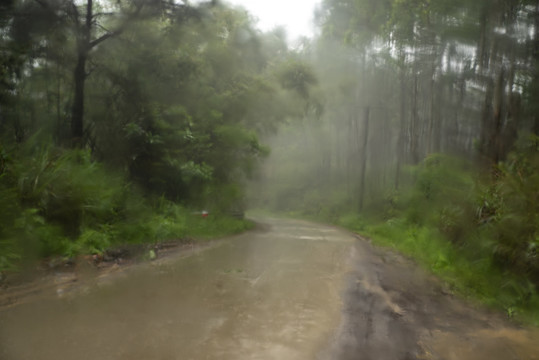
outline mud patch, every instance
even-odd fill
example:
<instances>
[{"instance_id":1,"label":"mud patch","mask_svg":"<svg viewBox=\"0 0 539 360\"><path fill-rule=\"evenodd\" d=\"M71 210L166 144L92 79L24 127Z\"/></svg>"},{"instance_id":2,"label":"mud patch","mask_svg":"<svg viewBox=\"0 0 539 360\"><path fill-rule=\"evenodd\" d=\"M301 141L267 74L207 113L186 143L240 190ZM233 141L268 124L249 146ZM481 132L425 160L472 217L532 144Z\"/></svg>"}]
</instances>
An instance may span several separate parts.
<instances>
[{"instance_id":1,"label":"mud patch","mask_svg":"<svg viewBox=\"0 0 539 360\"><path fill-rule=\"evenodd\" d=\"M345 297L345 303L342 323L328 359L351 360L397 360L420 359L443 360L539 360L539 329L520 328L502 315L470 304L452 295L442 283L409 260L391 251L374 247L365 239L359 239L352 258L354 263Z\"/></svg>"}]
</instances>

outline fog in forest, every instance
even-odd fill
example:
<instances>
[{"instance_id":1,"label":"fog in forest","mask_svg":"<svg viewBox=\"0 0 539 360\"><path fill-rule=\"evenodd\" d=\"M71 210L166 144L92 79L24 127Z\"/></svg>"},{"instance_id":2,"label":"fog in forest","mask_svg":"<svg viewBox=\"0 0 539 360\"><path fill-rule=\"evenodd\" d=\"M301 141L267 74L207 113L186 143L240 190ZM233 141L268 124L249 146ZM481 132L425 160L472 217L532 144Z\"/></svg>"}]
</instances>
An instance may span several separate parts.
<instances>
[{"instance_id":1,"label":"fog in forest","mask_svg":"<svg viewBox=\"0 0 539 360\"><path fill-rule=\"evenodd\" d=\"M223 1L129 0L10 0L0 3L0 288L25 280L26 270L38 268L51 271L83 261L97 266L129 255L152 262L169 243L192 245L259 227L249 217L277 216L299 218L339 226L372 239L374 243L404 253L447 284L451 291L481 303L511 319L539 325L539 48L539 0L321 0L313 15L316 30L313 36L288 41L285 27L260 31L253 16L243 8Z\"/></svg>"}]
</instances>

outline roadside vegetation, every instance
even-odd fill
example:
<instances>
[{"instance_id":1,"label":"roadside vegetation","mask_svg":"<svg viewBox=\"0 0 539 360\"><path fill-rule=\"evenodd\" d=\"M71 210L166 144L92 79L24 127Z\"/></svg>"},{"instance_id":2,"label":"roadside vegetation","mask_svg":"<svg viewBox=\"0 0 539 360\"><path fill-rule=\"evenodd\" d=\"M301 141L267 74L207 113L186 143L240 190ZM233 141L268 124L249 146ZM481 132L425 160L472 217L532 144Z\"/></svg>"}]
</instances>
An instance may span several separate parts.
<instances>
[{"instance_id":1,"label":"roadside vegetation","mask_svg":"<svg viewBox=\"0 0 539 360\"><path fill-rule=\"evenodd\" d=\"M92 160L90 152L82 150L49 149L36 149L34 155L23 154L20 159L4 158L4 169L1 184L0 206L1 210L0 270L5 271L18 269L26 264L30 265L41 258L58 256L70 259L83 254L102 254L108 249L127 244L153 244L168 240L192 241L221 236L242 231L251 227L251 223L247 220L236 218L216 208L204 217L201 211L172 201L163 196L145 196L137 186L126 182L120 174L105 170L101 164Z\"/></svg>"},{"instance_id":2,"label":"roadside vegetation","mask_svg":"<svg viewBox=\"0 0 539 360\"><path fill-rule=\"evenodd\" d=\"M539 43L539 8L536 2L523 0L500 1L324 0L317 14L320 34L303 55L316 70L323 112L305 116L302 122L281 126L278 135L267 140L273 150L251 193L252 206L337 224L371 237L375 243L393 247L415 259L447 282L454 291L504 311L509 316L539 325L539 140L538 77Z\"/></svg>"},{"instance_id":3,"label":"roadside vegetation","mask_svg":"<svg viewBox=\"0 0 539 360\"><path fill-rule=\"evenodd\" d=\"M11 0L0 3L0 272L15 271L44 257L72 258L84 254L102 254L106 249L124 244L152 243L174 239L186 240L209 238L241 231L252 225L243 218L245 182L269 151L259 140L260 135L275 131L278 123L297 118L309 107L309 88L315 80L310 70L288 46L282 29L264 34L255 29L252 20L244 10L214 1L191 3L170 1L58 1Z\"/></svg>"},{"instance_id":4,"label":"roadside vegetation","mask_svg":"<svg viewBox=\"0 0 539 360\"><path fill-rule=\"evenodd\" d=\"M309 192L297 206L288 201L286 209L278 200L268 205L275 213L334 224L355 232L372 240L377 246L390 247L411 258L443 280L450 291L504 312L507 316L539 327L539 293L537 289L539 270L537 256L539 222L537 196L539 192L539 139L533 135L529 140L523 142L519 151L511 153L505 162L496 167L495 177L488 177L469 160L440 154L432 154L419 164L405 169L409 184L398 190L389 191L383 198L374 199L360 212L343 204L339 189L328 189L327 193Z\"/></svg>"},{"instance_id":5,"label":"roadside vegetation","mask_svg":"<svg viewBox=\"0 0 539 360\"><path fill-rule=\"evenodd\" d=\"M462 160L438 155L430 156L419 165L410 170L415 180L415 185L403 191L389 195L383 208L372 207L361 214L351 213L325 219L372 238L376 244L392 247L411 257L440 277L456 292L506 312L507 316L539 325L539 294L536 287L539 271L537 257L537 231L539 227L537 201L533 198L538 192L539 154L537 150L537 139L532 139L529 144L533 148L510 156L508 162L500 165L494 180L482 178L478 171Z\"/></svg>"}]
</instances>

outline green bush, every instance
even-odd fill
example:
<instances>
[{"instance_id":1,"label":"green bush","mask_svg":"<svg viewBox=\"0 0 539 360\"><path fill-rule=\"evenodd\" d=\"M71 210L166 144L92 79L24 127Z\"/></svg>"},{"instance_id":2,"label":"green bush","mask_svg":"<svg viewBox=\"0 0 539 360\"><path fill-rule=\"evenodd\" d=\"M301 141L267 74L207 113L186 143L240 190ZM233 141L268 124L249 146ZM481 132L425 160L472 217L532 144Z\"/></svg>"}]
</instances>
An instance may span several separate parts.
<instances>
[{"instance_id":1,"label":"green bush","mask_svg":"<svg viewBox=\"0 0 539 360\"><path fill-rule=\"evenodd\" d=\"M360 232L366 230L366 223L365 221L359 214L355 213L347 213L341 216L340 216L336 222L338 225L347 228L351 230Z\"/></svg>"},{"instance_id":2,"label":"green bush","mask_svg":"<svg viewBox=\"0 0 539 360\"><path fill-rule=\"evenodd\" d=\"M31 156L24 157L18 166L18 185L22 204L39 209L41 215L49 222L57 224L63 228L65 235L74 238L80 235L82 226L91 227L98 224L112 222L115 217L115 210L119 208L125 192L121 179L103 170L99 163L92 161L89 151L77 150L60 150L52 148L46 148L35 151Z\"/></svg>"},{"instance_id":3,"label":"green bush","mask_svg":"<svg viewBox=\"0 0 539 360\"><path fill-rule=\"evenodd\" d=\"M483 216L484 221L492 228L491 233L495 238L496 244L494 250L495 261L532 280L535 286L539 286L539 256L536 251L539 244L539 137L532 136L521 144L518 150L510 154L507 160L499 165L497 169L497 176L490 192L483 194L482 203L490 206L484 206L481 210L488 213L488 217Z\"/></svg>"},{"instance_id":4,"label":"green bush","mask_svg":"<svg viewBox=\"0 0 539 360\"><path fill-rule=\"evenodd\" d=\"M72 257L82 254L101 254L108 248L125 244L155 243L160 241L197 238L208 238L238 232L248 228L252 225L247 221L235 219L226 215L231 203L237 204L242 192L237 185L214 186L212 194L207 194L216 210L207 218L202 218L200 214L164 198L146 198L120 176L113 173L91 158L90 152L83 150L68 150L46 146L28 146L18 150L12 150L13 156L8 156L5 149L0 148L0 271L15 270L21 264L34 261L41 257L57 256Z\"/></svg>"}]
</instances>

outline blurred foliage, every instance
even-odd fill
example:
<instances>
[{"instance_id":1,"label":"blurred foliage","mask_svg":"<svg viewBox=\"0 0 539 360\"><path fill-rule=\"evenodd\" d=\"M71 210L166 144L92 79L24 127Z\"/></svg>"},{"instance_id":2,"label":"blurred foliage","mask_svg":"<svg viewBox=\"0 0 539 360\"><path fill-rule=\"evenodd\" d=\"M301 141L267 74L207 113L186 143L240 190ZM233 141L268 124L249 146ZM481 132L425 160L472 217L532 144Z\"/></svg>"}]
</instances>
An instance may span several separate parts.
<instances>
[{"instance_id":1,"label":"blurred foliage","mask_svg":"<svg viewBox=\"0 0 539 360\"><path fill-rule=\"evenodd\" d=\"M315 15L321 33L304 50L302 56L313 64L318 90L309 92L314 101L320 101L322 113L305 111L304 121L282 125L278 136L269 139L272 150L266 165L258 174L260 181L253 184L249 198L255 206L289 214L332 222L362 233L371 234L376 242L396 247L412 256L444 278L458 291L503 309L511 316L527 317L539 324L539 279L537 273L538 190L537 137L539 130L537 99L539 84L539 54L537 50L539 7L531 0L492 1L436 0L323 0ZM280 73L286 87L301 90L301 80L310 78L291 63L284 65Z\"/></svg>"},{"instance_id":2,"label":"blurred foliage","mask_svg":"<svg viewBox=\"0 0 539 360\"><path fill-rule=\"evenodd\" d=\"M375 206L361 214L353 213L342 213L336 221L339 225L372 237L379 244L394 247L405 254L412 256L444 279L456 291L479 299L485 303L505 310L511 316L517 316L521 319L539 324L536 308L539 304L539 260L537 253L539 223L537 201L539 190L539 155L536 136L532 136L494 170L495 176L486 178L470 163L460 159L437 154L428 157L420 164L409 169L416 181L413 186L402 190L392 198L391 204L382 211Z\"/></svg>"},{"instance_id":3,"label":"blurred foliage","mask_svg":"<svg viewBox=\"0 0 539 360\"><path fill-rule=\"evenodd\" d=\"M81 254L100 254L109 248L128 243L160 242L164 240L214 237L248 229L250 222L233 219L226 214L212 213L206 218L163 197L151 201L143 196L135 187L124 182L121 177L103 169L99 164L91 160L89 152L84 150L67 150L37 147L22 152L20 162L15 159L5 163L4 171L0 179L1 206L0 249L0 271L13 270L21 260L31 261L44 256L57 256L74 257Z\"/></svg>"},{"instance_id":4,"label":"blurred foliage","mask_svg":"<svg viewBox=\"0 0 539 360\"><path fill-rule=\"evenodd\" d=\"M537 136L523 136L505 162L500 163L487 172L471 160L440 154L431 154L418 165L406 167L407 185L374 198L362 212L357 211L354 203L349 202L345 185L338 188L320 188L317 182L322 179L313 176L306 163L287 161L280 156L290 156L292 146L274 151L270 165L271 181L264 184L265 193L250 194L257 205L294 216L330 222L371 237L375 243L393 247L410 256L442 278L453 291L478 299L484 303L506 311L508 315L538 324L539 286L538 276L537 235L539 227L537 201L539 190L539 152ZM279 171L271 167L276 160L282 162ZM293 172L285 167L293 164L297 164ZM296 149L293 156L302 156Z\"/></svg>"},{"instance_id":5,"label":"blurred foliage","mask_svg":"<svg viewBox=\"0 0 539 360\"><path fill-rule=\"evenodd\" d=\"M0 6L0 259L0 271L11 270L41 257L97 254L120 244L218 236L242 230L251 225L241 219L245 210L244 183L254 174L259 163L270 151L259 138L275 130L279 123L302 117L316 82L314 71L288 48L284 36L278 31L260 34L245 11L218 2L178 3L163 1L142 2L134 1L10 1ZM81 119L73 103L82 96L75 90L81 83L84 109ZM83 19L90 3L94 21L86 24ZM73 124L82 121L84 138L77 136ZM294 85L284 81L283 68L295 77ZM202 209L212 214L206 218L199 216ZM84 73L76 72L82 58Z\"/></svg>"}]
</instances>

